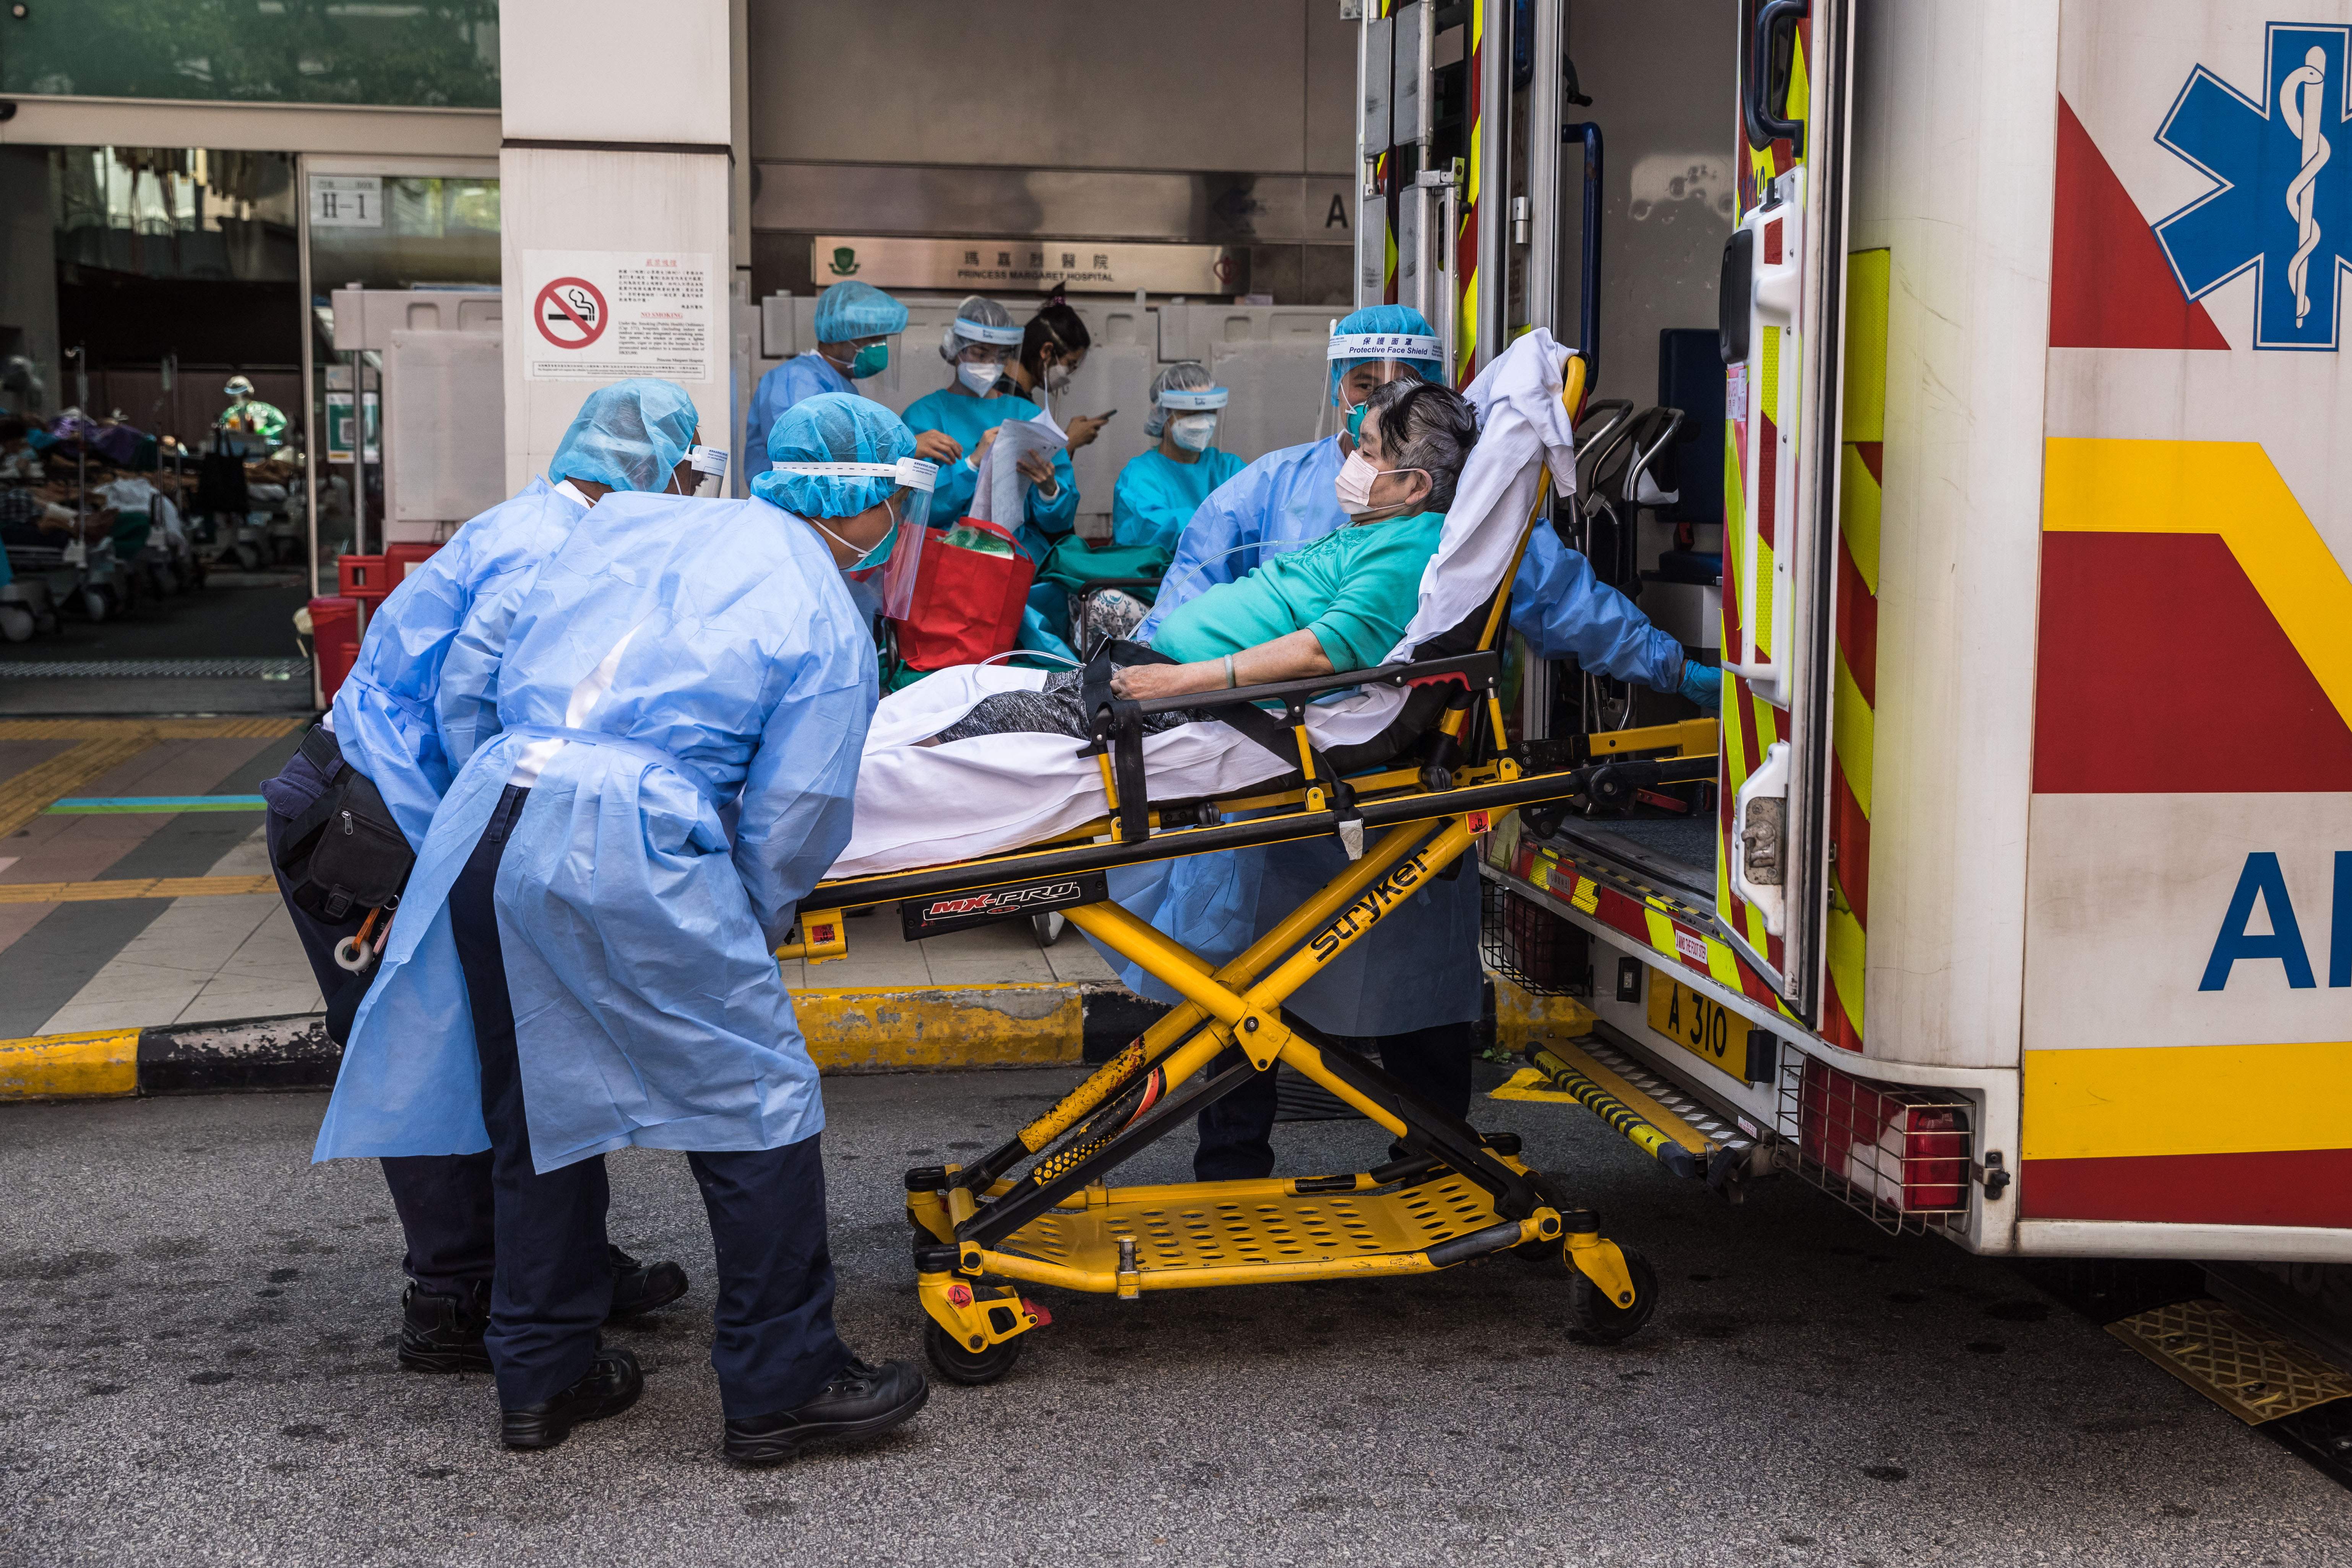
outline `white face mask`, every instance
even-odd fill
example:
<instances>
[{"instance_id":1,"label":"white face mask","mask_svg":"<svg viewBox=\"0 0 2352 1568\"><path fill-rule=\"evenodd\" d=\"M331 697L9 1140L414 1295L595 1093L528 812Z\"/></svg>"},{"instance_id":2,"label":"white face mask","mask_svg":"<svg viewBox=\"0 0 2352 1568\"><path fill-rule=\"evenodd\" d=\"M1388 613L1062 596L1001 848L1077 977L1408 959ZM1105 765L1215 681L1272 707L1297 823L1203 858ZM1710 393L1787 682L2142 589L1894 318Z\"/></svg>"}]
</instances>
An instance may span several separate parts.
<instances>
[{"instance_id":1,"label":"white face mask","mask_svg":"<svg viewBox=\"0 0 2352 1568\"><path fill-rule=\"evenodd\" d=\"M965 361L959 362L956 367L961 381L977 395L986 396L1003 374L1003 367L997 361L976 363Z\"/></svg>"},{"instance_id":2,"label":"white face mask","mask_svg":"<svg viewBox=\"0 0 2352 1568\"><path fill-rule=\"evenodd\" d=\"M1383 470L1372 464L1360 451L1350 453L1335 478L1335 495L1341 508L1351 517L1363 519L1374 513L1396 511L1409 502L1375 503L1372 498L1372 489L1377 480L1385 475L1426 472L1416 468Z\"/></svg>"},{"instance_id":3,"label":"white face mask","mask_svg":"<svg viewBox=\"0 0 2352 1568\"><path fill-rule=\"evenodd\" d=\"M1213 438L1217 417L1212 414L1202 414L1169 420L1167 426L1170 436L1176 445L1188 451L1199 452L1207 448Z\"/></svg>"}]
</instances>

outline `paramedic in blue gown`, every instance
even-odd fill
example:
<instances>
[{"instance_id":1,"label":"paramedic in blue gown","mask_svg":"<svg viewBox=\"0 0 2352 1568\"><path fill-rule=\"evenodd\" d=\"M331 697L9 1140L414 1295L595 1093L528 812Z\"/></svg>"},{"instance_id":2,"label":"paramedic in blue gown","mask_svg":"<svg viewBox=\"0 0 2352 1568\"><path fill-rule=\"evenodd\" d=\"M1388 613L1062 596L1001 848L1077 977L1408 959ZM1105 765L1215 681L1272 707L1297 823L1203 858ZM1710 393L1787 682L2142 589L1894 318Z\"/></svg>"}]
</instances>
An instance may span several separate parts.
<instances>
[{"instance_id":1,"label":"paramedic in blue gown","mask_svg":"<svg viewBox=\"0 0 2352 1568\"><path fill-rule=\"evenodd\" d=\"M597 500L611 491L689 491L698 414L685 391L667 382L636 377L593 392L562 438L544 479L471 521L396 586L370 621L357 660L324 719L278 775L263 783L273 864L285 826L309 808L345 764L373 782L412 847L420 847L452 775L496 726L499 668L509 627L538 570ZM485 1152L385 1158L382 1165L406 1241L399 1363L417 1372L488 1372L483 1341L494 1255L490 1156ZM335 943L358 932L362 912L336 924L316 920L288 896L286 904L329 1005L330 1035L342 1037L365 985L334 963ZM645 1266L610 1247L615 1318L643 1313L683 1296L688 1281L675 1261Z\"/></svg>"},{"instance_id":2,"label":"paramedic in blue gown","mask_svg":"<svg viewBox=\"0 0 2352 1568\"><path fill-rule=\"evenodd\" d=\"M875 647L844 576L888 563L902 520L917 539L931 475L901 420L873 401L831 393L796 404L770 438L781 459L744 500L608 496L548 562L517 615L500 676L499 734L472 754L437 812L394 927L381 977L360 1007L317 1157L492 1152L497 1252L487 1341L509 1447L551 1447L578 1423L616 1415L636 1401L644 1377L628 1352L600 1343L610 1277L583 1264L604 1246L606 1152L631 1145L684 1151L705 1201L718 1267L713 1346L730 1463L772 1465L810 1443L870 1436L912 1416L929 1392L918 1367L860 1362L835 1333L819 1137L824 1119L817 1078L772 952L789 935L797 905L848 840L859 752L877 694Z\"/></svg>"},{"instance_id":3,"label":"paramedic in blue gown","mask_svg":"<svg viewBox=\"0 0 2352 1568\"><path fill-rule=\"evenodd\" d=\"M1432 880L1284 1004L1308 1024L1370 1053L1424 1099L1455 1116L1467 1115L1478 1021L1484 1010L1476 868L1465 862L1454 879ZM1262 457L1207 498L1182 532L1153 611L1135 637L1147 642L1168 614L1212 584L1234 580L1280 552L1324 536L1349 522L1333 489L1371 388L1400 375L1441 380L1440 346L1424 317L1407 306L1381 305L1353 312L1334 328L1327 394L1341 432ZM1587 561L1547 529L1534 532L1514 584L1510 623L1543 658L1575 655L1585 668L1715 706L1717 672L1687 659L1678 641L1652 626L1632 602L1598 581ZM1337 840L1320 839L1165 862L1165 881L1138 876L1147 889L1133 905L1162 931L1216 965L1229 961L1347 866ZM1202 1180L1262 1178L1273 1172L1276 1074L1261 1073L1202 1113L1195 1173ZM1124 973L1129 985L1164 1001L1173 995L1130 964Z\"/></svg>"}]
</instances>

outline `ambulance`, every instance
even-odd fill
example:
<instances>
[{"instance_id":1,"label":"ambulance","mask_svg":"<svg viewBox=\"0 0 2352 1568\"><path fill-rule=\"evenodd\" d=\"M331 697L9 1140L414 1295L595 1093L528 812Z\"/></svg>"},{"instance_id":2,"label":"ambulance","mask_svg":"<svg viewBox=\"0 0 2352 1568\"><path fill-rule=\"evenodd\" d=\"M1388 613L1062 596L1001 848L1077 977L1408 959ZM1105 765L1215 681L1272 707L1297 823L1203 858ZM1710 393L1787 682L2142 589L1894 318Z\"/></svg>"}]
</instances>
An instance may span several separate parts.
<instances>
[{"instance_id":1,"label":"ambulance","mask_svg":"<svg viewBox=\"0 0 2352 1568\"><path fill-rule=\"evenodd\" d=\"M1557 662L1521 671L1525 743L1580 748L1626 771L1580 809L1506 820L1485 846L1491 966L1529 991L1573 995L1595 1019L1586 1036L1540 1050L1542 1085L1664 1137L1654 1152L1732 1194L1766 1170L1800 1173L1888 1227L1933 1230L1977 1252L2331 1263L2352 1261L2352 382L2343 372L2352 267L2352 3L2317 0L2279 16L2219 0L1746 0L1440 7L1369 4L1359 295L1433 301L1462 367L1527 323L1598 353L1591 463L1554 521L1653 616L1723 669L1719 732L1673 702ZM1643 784L1643 761L1717 748L1713 787ZM1607 400L1680 413L1633 436Z\"/></svg>"}]
</instances>

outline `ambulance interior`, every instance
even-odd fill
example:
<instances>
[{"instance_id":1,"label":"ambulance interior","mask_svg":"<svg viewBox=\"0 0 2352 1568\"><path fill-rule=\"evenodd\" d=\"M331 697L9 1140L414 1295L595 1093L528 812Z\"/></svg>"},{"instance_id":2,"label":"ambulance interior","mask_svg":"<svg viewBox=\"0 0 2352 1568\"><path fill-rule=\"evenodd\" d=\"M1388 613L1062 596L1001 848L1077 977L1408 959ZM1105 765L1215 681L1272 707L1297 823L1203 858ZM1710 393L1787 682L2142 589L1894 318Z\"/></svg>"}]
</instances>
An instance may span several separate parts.
<instances>
[{"instance_id":1,"label":"ambulance interior","mask_svg":"<svg viewBox=\"0 0 2352 1568\"><path fill-rule=\"evenodd\" d=\"M1662 0L1636 8L1594 0L1572 0L1567 8L1568 127L1554 210L1562 225L1559 313L1562 341L1598 346L1598 372L1579 431L1578 496L1557 513L1565 542L1587 554L1599 579L1623 593L1700 662L1720 662L1725 380L1717 321L1719 269L1737 216L1741 142L1738 58L1743 35L1740 0ZM1615 861L1640 878L1708 908L1717 889L1714 784L1662 785L1643 791L1622 814L1559 816L1554 836ZM1566 658L1522 675L1555 738L1671 723L1693 716L1686 700L1581 669Z\"/></svg>"}]
</instances>

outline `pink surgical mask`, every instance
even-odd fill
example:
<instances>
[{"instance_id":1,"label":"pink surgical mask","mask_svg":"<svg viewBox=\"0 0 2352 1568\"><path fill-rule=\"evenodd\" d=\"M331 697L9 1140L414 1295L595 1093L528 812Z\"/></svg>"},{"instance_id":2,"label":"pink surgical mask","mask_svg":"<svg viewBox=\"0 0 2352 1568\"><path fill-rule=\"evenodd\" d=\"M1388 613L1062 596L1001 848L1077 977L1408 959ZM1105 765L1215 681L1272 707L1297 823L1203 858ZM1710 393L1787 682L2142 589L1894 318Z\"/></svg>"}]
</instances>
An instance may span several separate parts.
<instances>
[{"instance_id":1,"label":"pink surgical mask","mask_svg":"<svg viewBox=\"0 0 2352 1568\"><path fill-rule=\"evenodd\" d=\"M1359 451L1349 456L1335 478L1335 494L1339 505L1349 516L1360 518L1371 512L1394 510L1394 503L1385 506L1375 503L1370 497L1374 484L1383 474L1425 472L1416 468L1384 470L1377 468Z\"/></svg>"}]
</instances>

